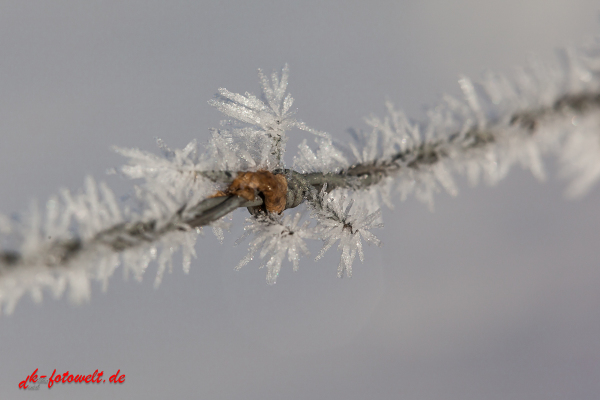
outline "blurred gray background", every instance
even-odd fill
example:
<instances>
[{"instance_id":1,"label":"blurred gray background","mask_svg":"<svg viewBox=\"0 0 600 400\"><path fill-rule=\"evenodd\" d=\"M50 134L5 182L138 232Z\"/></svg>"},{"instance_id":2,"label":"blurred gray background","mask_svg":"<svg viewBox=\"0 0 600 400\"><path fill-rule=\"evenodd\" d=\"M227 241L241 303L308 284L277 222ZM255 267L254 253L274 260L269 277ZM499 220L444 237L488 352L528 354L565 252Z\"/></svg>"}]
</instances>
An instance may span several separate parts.
<instances>
[{"instance_id":1,"label":"blurred gray background","mask_svg":"<svg viewBox=\"0 0 600 400\"><path fill-rule=\"evenodd\" d=\"M600 267L597 254L600 225L600 190L598 186L582 200L568 201L563 198L565 183L557 179L553 162L547 164L551 179L544 184L517 168L496 187L469 187L462 180L460 196L438 195L434 214L412 198L384 212L386 227L377 233L384 242L383 249L368 248L366 264L355 264L353 279L336 279L337 252L316 263L305 258L296 274L286 263L275 287L265 285L265 272L254 262L237 273L232 269L246 252L245 245L232 247L241 230L244 212L237 211L233 229L222 247L210 233L200 239L189 276L177 267L155 291L152 286L156 266L151 266L142 283L124 280L119 269L105 294L94 284L91 302L78 306L48 297L39 305L24 297L11 317L0 316L0 398L104 399L187 398L210 399L600 399ZM290 90L302 121L343 139L349 127L363 127L362 118L372 112L382 114L386 95L415 119L444 93L457 94L460 73L476 78L486 69L507 73L533 55L550 60L556 48L578 44L598 33L598 2L590 0L346 1L0 1L0 213L23 211L33 197L44 201L61 187L81 188L86 173L108 181L118 194L126 194L131 184L104 172L123 161L109 149L113 145L154 150L156 136L176 148L195 138L203 142L222 116L206 104L220 86L236 92L259 92L255 69L273 70L288 62L291 70ZM99 368L106 376L120 370L127 375L124 385L61 385L19 394L17 384L36 368L45 373L68 371L88 374ZM305 133L296 132L288 147L290 157Z\"/></svg>"}]
</instances>

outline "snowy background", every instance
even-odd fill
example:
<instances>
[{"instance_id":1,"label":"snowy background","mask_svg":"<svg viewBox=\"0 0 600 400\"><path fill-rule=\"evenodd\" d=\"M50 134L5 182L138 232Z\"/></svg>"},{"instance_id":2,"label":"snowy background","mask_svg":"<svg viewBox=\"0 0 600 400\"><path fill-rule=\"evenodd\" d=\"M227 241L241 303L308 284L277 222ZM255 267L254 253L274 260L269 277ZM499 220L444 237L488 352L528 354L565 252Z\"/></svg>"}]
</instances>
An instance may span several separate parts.
<instances>
[{"instance_id":1,"label":"snowy background","mask_svg":"<svg viewBox=\"0 0 600 400\"><path fill-rule=\"evenodd\" d=\"M556 177L554 163L547 162L550 180L544 184L517 168L496 187L470 187L462 180L459 196L438 195L434 214L412 198L384 212L383 248L367 248L366 264L355 263L352 279L336 279L338 255L333 253L316 263L304 258L297 273L286 263L275 287L265 285L265 272L252 263L236 273L233 269L246 252L245 246L231 247L240 234L245 212L236 211L234 228L222 246L209 232L200 239L189 276L176 267L156 291L152 286L156 266L149 269L142 283L122 280L119 270L104 294L96 284L90 302L79 306L46 298L40 306L24 297L11 317L0 317L0 399L18 398L178 398L311 399L597 399L600 392L600 271L598 257L600 187L578 201L564 200L565 183ZM598 33L598 3L590 0L463 1L298 2L2 1L0 9L0 213L25 210L32 198L44 201L62 186L79 189L86 174L108 181L118 194L127 194L131 184L105 172L125 161L109 149L113 145L154 150L157 136L173 147L182 147L193 138L203 141L222 116L206 104L220 86L236 92L260 92L255 69L277 70L287 61L291 71L290 86L300 120L343 139L348 127L365 127L361 118L372 112L382 115L386 96L415 119L423 116L423 105L435 103L442 93L459 94L459 74L476 78L486 69L509 73L512 67L526 64L531 54L550 61L556 48L581 43ZM127 381L119 387L60 384L42 393L18 393L17 384L36 368L45 373L68 371L88 374L99 368L109 375L120 369ZM288 162L306 133L295 131L288 145Z\"/></svg>"}]
</instances>

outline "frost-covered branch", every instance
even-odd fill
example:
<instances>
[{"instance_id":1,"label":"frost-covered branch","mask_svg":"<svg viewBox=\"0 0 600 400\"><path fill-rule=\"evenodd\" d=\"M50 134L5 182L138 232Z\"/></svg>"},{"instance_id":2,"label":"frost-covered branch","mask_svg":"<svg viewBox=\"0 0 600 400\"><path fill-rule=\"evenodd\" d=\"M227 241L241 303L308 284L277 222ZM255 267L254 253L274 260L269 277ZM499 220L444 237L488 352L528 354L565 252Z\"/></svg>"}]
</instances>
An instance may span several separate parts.
<instances>
[{"instance_id":1,"label":"frost-covered branch","mask_svg":"<svg viewBox=\"0 0 600 400\"><path fill-rule=\"evenodd\" d=\"M103 246L117 253L147 243L156 242L169 233L177 231L186 231L204 226L217 221L222 217L240 207L254 207L262 205L262 199L258 196L253 202L237 196L223 196L205 199L196 205L187 209L183 207L174 214L168 223L161 223L156 219L131 222L122 222L101 231L87 241L77 238L53 242L37 255L35 262L43 264L49 267L67 267L72 259L79 257L81 253L97 251ZM26 266L28 261L19 252L7 251L0 254L0 276L12 268L22 267Z\"/></svg>"},{"instance_id":2,"label":"frost-covered branch","mask_svg":"<svg viewBox=\"0 0 600 400\"><path fill-rule=\"evenodd\" d=\"M221 241L230 224L230 212L245 206L250 213L243 238L250 235L248 254L237 267L247 265L257 254L267 271L267 282L275 283L286 257L298 270L300 256L308 255L307 240L323 240L323 247L316 260L336 244L341 256L337 274L350 276L355 255L364 260L362 243L382 245L371 230L382 227L380 202L392 207L396 196L402 200L410 194L432 206L434 193L443 189L455 196L457 192L454 175L466 175L474 185L481 177L490 184L502 179L515 163L529 169L537 178L545 178L542 155L557 155L564 176L571 179L568 195L583 195L600 177L600 43L565 52L557 65L535 65L520 70L513 79L488 73L480 84L463 77L459 81L463 96L459 99L448 96L429 111L426 122L412 121L388 102L386 117L369 116L366 120L369 129L353 131L354 142L346 145L296 119L292 96L287 91L289 72L287 66L269 78L259 70L262 95L236 94L222 88L209 103L230 118L213 130L202 151L194 140L182 150L171 150L160 140L161 156L136 149L115 149L130 160L118 173L137 182L129 203L119 204L108 187L88 177L84 190L74 195L65 189L48 201L44 214L34 205L19 221L0 216L3 249L0 253L0 306L10 313L21 296L28 292L39 301L45 288L59 297L70 284L73 300L89 297L91 280L100 280L104 287L118 265L140 280L150 262L157 260L158 271L155 283L159 284L165 271L172 268L171 257L176 248L182 248L184 272L190 269L196 237L208 225ZM287 136L293 128L312 133L316 146L302 142L291 166L287 166L285 158ZM292 215L284 210L308 205Z\"/></svg>"}]
</instances>

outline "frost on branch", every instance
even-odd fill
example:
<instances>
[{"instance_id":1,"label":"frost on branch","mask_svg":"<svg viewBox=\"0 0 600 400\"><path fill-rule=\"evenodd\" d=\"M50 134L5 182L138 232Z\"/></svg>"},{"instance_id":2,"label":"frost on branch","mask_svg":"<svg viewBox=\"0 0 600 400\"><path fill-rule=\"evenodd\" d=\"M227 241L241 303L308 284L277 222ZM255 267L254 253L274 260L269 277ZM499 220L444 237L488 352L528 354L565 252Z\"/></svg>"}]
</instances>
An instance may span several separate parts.
<instances>
[{"instance_id":1,"label":"frost on branch","mask_svg":"<svg viewBox=\"0 0 600 400\"><path fill-rule=\"evenodd\" d=\"M564 177L572 179L567 191L567 195L572 198L579 197L586 193L589 189L600 177L600 163L597 158L600 153L600 141L597 133L600 126L600 116L596 115L585 118L574 117L570 120L563 123L574 125L579 128L567 137L565 142L563 151L560 156L563 167L562 174ZM570 125L565 128L570 130Z\"/></svg>"},{"instance_id":2,"label":"frost on branch","mask_svg":"<svg viewBox=\"0 0 600 400\"><path fill-rule=\"evenodd\" d=\"M352 265L357 252L361 261L364 262L361 237L369 244L381 245L381 241L369 229L383 227L383 223L377 222L381 216L381 210L369 214L363 209L354 207L354 199L347 200L344 194L336 196L326 194L326 185L319 195L318 204L314 206L314 214L317 218L318 222L316 233L325 243L316 260L322 258L327 250L339 241L338 250L342 251L338 271L338 277L342 277L345 271L348 277L352 277Z\"/></svg>"},{"instance_id":3,"label":"frost on branch","mask_svg":"<svg viewBox=\"0 0 600 400\"><path fill-rule=\"evenodd\" d=\"M267 267L267 283L275 284L281 268L282 263L287 253L288 259L293 265L293 270L297 272L299 265L299 260L302 255L310 255L304 239L312 239L315 235L309 227L310 221L305 221L302 225L298 225L302 214L297 212L292 218L291 214L284 217L277 214L262 214L246 219L248 225L244 228L246 232L236 243L237 245L250 234L254 236L249 245L249 252L235 268L240 269L251 261L260 249L259 257L265 260L261 268Z\"/></svg>"},{"instance_id":4,"label":"frost on branch","mask_svg":"<svg viewBox=\"0 0 600 400\"><path fill-rule=\"evenodd\" d=\"M205 157L201 157L196 141L192 140L184 149L170 149L162 140L158 139L157 143L162 152L161 156L137 149L127 149L115 147L115 151L128 159L128 164L120 168L120 172L129 179L141 180L143 189L162 200L157 203L150 200L142 203L142 207L145 205L150 206L162 203L167 206L166 213L171 214L183 204L191 204L206 197L219 188L216 184L197 173L204 170L208 163ZM150 216L159 211L154 209L146 209L146 214Z\"/></svg>"},{"instance_id":5,"label":"frost on branch","mask_svg":"<svg viewBox=\"0 0 600 400\"><path fill-rule=\"evenodd\" d=\"M600 177L600 43L596 42L584 48L561 53L557 64L534 62L511 78L488 72L479 84L463 76L458 82L463 93L460 98L445 96L439 104L429 110L426 121L413 121L387 101L385 117L368 116L366 129L353 131L354 141L347 146L296 119L292 96L287 92L289 68L268 77L259 70L261 96L237 94L222 88L209 103L230 118L211 131L209 140L199 147L194 140L183 149L170 149L159 139L160 155L137 149L116 149L129 160L119 171L122 176L135 181L128 204L118 203L109 187L88 177L83 190L73 194L65 189L48 201L43 212L34 205L28 213L16 220L0 216L0 307L10 313L20 297L27 293L39 302L45 289L58 298L69 286L72 300L80 301L89 297L91 281L99 281L104 288L118 266L127 274L141 280L151 261L159 265L154 284L158 285L166 271L172 271L172 254L181 248L184 271L188 271L196 254L194 245L204 226L210 225L222 242L232 210L247 207L251 212L245 235L252 235L248 254L237 267L245 265L257 255L267 269L267 281L274 284L286 257L297 270L300 256L308 254L306 240L315 239L325 241L317 260L336 243L341 256L337 274L350 276L356 254L363 260L363 242L381 245L370 229L381 227L381 202L392 208L395 199L403 200L410 194L432 206L434 194L442 190L457 195L456 175L465 175L473 185L482 180L492 185L504 177L515 164L530 170L539 179L545 178L542 156L557 155L564 177L570 179L569 196L583 195ZM288 132L294 128L316 135L314 144L302 141L292 169L285 168L284 155ZM311 219L300 224L301 215L288 213L305 201L309 205Z\"/></svg>"},{"instance_id":6,"label":"frost on branch","mask_svg":"<svg viewBox=\"0 0 600 400\"><path fill-rule=\"evenodd\" d=\"M332 138L327 136L315 138L315 141L318 145L317 151L313 151L307 144L305 139L299 146L298 154L294 158L294 169L302 173L313 172L338 172L349 165L347 158L341 149L334 145Z\"/></svg>"},{"instance_id":7,"label":"frost on branch","mask_svg":"<svg viewBox=\"0 0 600 400\"><path fill-rule=\"evenodd\" d=\"M245 95L233 93L224 88L220 88L215 99L210 100L209 104L228 116L248 125L244 127L237 127L230 122L233 127L223 131L218 131L219 135L232 138L237 137L252 143L255 151L259 149L260 156L256 167L263 169L270 170L284 167L283 157L287 138L285 132L295 127L309 131L313 131L294 118L295 113L291 108L293 101L292 95L286 92L288 83L289 71L287 64L282 71L281 76L273 72L270 79L259 69L259 76L262 92L262 100L246 91Z\"/></svg>"}]
</instances>

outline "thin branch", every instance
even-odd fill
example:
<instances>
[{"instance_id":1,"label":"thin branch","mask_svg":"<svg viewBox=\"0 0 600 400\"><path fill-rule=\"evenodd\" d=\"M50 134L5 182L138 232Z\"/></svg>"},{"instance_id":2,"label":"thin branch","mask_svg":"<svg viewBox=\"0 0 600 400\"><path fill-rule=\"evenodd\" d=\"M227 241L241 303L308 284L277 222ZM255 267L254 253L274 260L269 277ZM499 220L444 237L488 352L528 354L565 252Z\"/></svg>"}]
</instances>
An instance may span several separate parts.
<instances>
[{"instance_id":1,"label":"thin branch","mask_svg":"<svg viewBox=\"0 0 600 400\"><path fill-rule=\"evenodd\" d=\"M45 265L51 268L66 267L70 261L87 252L92 252L101 247L107 247L116 253L147 243L155 242L172 231L186 231L208 225L240 207L253 207L262 205L262 200L258 195L253 202L237 196L225 196L205 199L187 209L183 207L165 224L160 225L156 219L120 223L98 233L90 240L85 242L78 238L55 242L49 247L41 251L29 259L25 259L18 252L8 251L0 253L0 276L9 270L29 265Z\"/></svg>"},{"instance_id":2,"label":"thin branch","mask_svg":"<svg viewBox=\"0 0 600 400\"><path fill-rule=\"evenodd\" d=\"M240 197L232 195L205 199L190 208L183 207L165 224L159 224L156 219L120 223L96 234L91 240L84 242L78 238L55 242L35 256L33 260L25 260L19 252L7 251L0 253L0 275L9 270L30 264L45 265L52 268L65 267L73 259L85 252L94 251L100 246L108 247L115 252L120 252L142 244L155 242L169 233L176 231L184 231L208 225L216 221L240 207L259 207L264 203L259 194L252 202ZM437 163L448 155L443 148L449 144L459 145L464 152L481 148L494 142L500 122L495 121L486 129L472 129L463 134L455 133L435 141L421 143L414 147L395 154L387 159L355 164L340 172L325 172L301 173L288 169L272 171L276 174L284 174L288 182L286 209L295 208L307 199L311 202L326 183L327 193L339 187L360 190L378 184L384 177L391 176L403 168L417 169ZM544 120L570 114L583 114L600 107L600 94L592 93L563 96L550 107L544 107L515 114L510 118L509 125L525 129L528 134L532 135ZM239 173L229 171L198 171L197 174L216 182L230 184Z\"/></svg>"}]
</instances>

